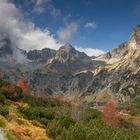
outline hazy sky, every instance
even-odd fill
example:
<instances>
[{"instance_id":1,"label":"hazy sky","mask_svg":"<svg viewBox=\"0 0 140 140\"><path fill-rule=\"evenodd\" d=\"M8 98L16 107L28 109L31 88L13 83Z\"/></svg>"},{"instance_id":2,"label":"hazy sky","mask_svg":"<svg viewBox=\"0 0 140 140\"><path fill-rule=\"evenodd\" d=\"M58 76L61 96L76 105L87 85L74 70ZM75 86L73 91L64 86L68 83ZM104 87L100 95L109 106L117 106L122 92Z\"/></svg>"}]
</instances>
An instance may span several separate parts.
<instances>
[{"instance_id":1,"label":"hazy sky","mask_svg":"<svg viewBox=\"0 0 140 140\"><path fill-rule=\"evenodd\" d=\"M106 51L116 47L123 41L127 41L133 28L140 23L140 0L0 0L1 3L4 3L6 1L7 4L12 4L21 15L19 17L22 15L22 21L25 25L30 26L34 26L30 33L26 31L26 36L22 37L23 38L31 37L32 41L27 44L21 43L19 44L30 45L29 49L32 49L36 45L32 45L33 40L37 40L38 32L44 37L43 41L45 40L45 36L43 34L50 37L48 43L51 42L49 45L45 41L47 47L50 45L50 48L57 49L59 45L64 44L62 43L68 42L79 49L79 50L87 52L90 56L94 54L97 55L101 53L100 49L101 50ZM20 19L20 18L15 18L21 26ZM26 29L21 29L25 32ZM58 45L55 47L55 43ZM36 44L41 42L38 41ZM0 7L0 12L5 12L1 11ZM39 48L38 46L34 48ZM98 50L93 50L97 48ZM91 51L95 51L94 53ZM23 27L18 28L24 28Z\"/></svg>"}]
</instances>

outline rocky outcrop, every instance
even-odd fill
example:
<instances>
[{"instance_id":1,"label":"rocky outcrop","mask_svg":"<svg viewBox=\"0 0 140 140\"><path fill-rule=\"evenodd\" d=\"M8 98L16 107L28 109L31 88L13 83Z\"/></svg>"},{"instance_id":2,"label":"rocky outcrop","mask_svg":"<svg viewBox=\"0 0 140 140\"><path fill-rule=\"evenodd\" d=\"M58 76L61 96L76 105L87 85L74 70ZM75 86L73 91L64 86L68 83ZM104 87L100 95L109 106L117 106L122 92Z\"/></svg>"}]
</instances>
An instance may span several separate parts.
<instances>
[{"instance_id":1,"label":"rocky outcrop","mask_svg":"<svg viewBox=\"0 0 140 140\"><path fill-rule=\"evenodd\" d=\"M11 46L11 42L10 39L6 38L2 38L1 36L0 41L0 57L2 57L8 55L12 55L13 54L13 50Z\"/></svg>"},{"instance_id":2,"label":"rocky outcrop","mask_svg":"<svg viewBox=\"0 0 140 140\"><path fill-rule=\"evenodd\" d=\"M47 61L47 60L55 55L56 51L48 48L45 48L41 50L32 50L27 53L27 59L28 59L35 62L42 62Z\"/></svg>"}]
</instances>

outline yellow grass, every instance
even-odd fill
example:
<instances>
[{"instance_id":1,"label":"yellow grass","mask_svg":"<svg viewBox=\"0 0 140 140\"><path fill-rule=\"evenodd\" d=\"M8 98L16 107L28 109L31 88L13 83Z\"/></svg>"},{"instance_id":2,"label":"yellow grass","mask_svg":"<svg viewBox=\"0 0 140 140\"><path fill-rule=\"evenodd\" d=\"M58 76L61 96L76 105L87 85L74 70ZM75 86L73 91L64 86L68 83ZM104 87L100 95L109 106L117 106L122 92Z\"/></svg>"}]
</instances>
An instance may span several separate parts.
<instances>
[{"instance_id":1,"label":"yellow grass","mask_svg":"<svg viewBox=\"0 0 140 140\"><path fill-rule=\"evenodd\" d=\"M42 125L36 122L37 123L34 123L31 121L24 119L22 116L18 115L16 111L17 105L26 106L28 105L22 102L18 102L16 103L12 102L10 106L10 114L8 118L6 120L6 125L8 129L9 129L16 135L19 140L49 140L49 139L46 134L46 129L44 129Z\"/></svg>"}]
</instances>

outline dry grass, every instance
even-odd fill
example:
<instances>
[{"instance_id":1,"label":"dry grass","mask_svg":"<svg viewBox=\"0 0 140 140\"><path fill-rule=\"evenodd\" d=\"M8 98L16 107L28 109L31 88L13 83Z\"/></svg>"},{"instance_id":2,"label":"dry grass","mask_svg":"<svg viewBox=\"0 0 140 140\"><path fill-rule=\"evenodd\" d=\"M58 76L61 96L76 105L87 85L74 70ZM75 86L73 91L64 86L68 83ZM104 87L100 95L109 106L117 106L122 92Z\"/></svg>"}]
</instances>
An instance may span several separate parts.
<instances>
[{"instance_id":1,"label":"dry grass","mask_svg":"<svg viewBox=\"0 0 140 140\"><path fill-rule=\"evenodd\" d=\"M41 124L35 125L36 124L38 123L31 123L33 122L25 119L21 116L17 114L17 107L18 105L26 107L28 105L22 102L12 103L11 101L10 110L10 114L6 121L6 125L8 128L9 129L16 135L19 140L49 140L49 139L46 134L46 131Z\"/></svg>"}]
</instances>

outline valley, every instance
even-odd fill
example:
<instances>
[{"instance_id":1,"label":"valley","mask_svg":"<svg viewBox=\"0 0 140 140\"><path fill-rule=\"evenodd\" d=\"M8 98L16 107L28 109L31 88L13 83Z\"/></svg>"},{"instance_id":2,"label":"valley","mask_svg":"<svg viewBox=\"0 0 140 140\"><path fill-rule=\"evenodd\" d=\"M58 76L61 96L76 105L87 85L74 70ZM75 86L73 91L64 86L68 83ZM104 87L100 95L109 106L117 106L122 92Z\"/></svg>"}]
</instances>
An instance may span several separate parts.
<instances>
[{"instance_id":1,"label":"valley","mask_svg":"<svg viewBox=\"0 0 140 140\"><path fill-rule=\"evenodd\" d=\"M140 15L140 1L138 0L83 0L0 0L0 140L140 140Z\"/></svg>"}]
</instances>

